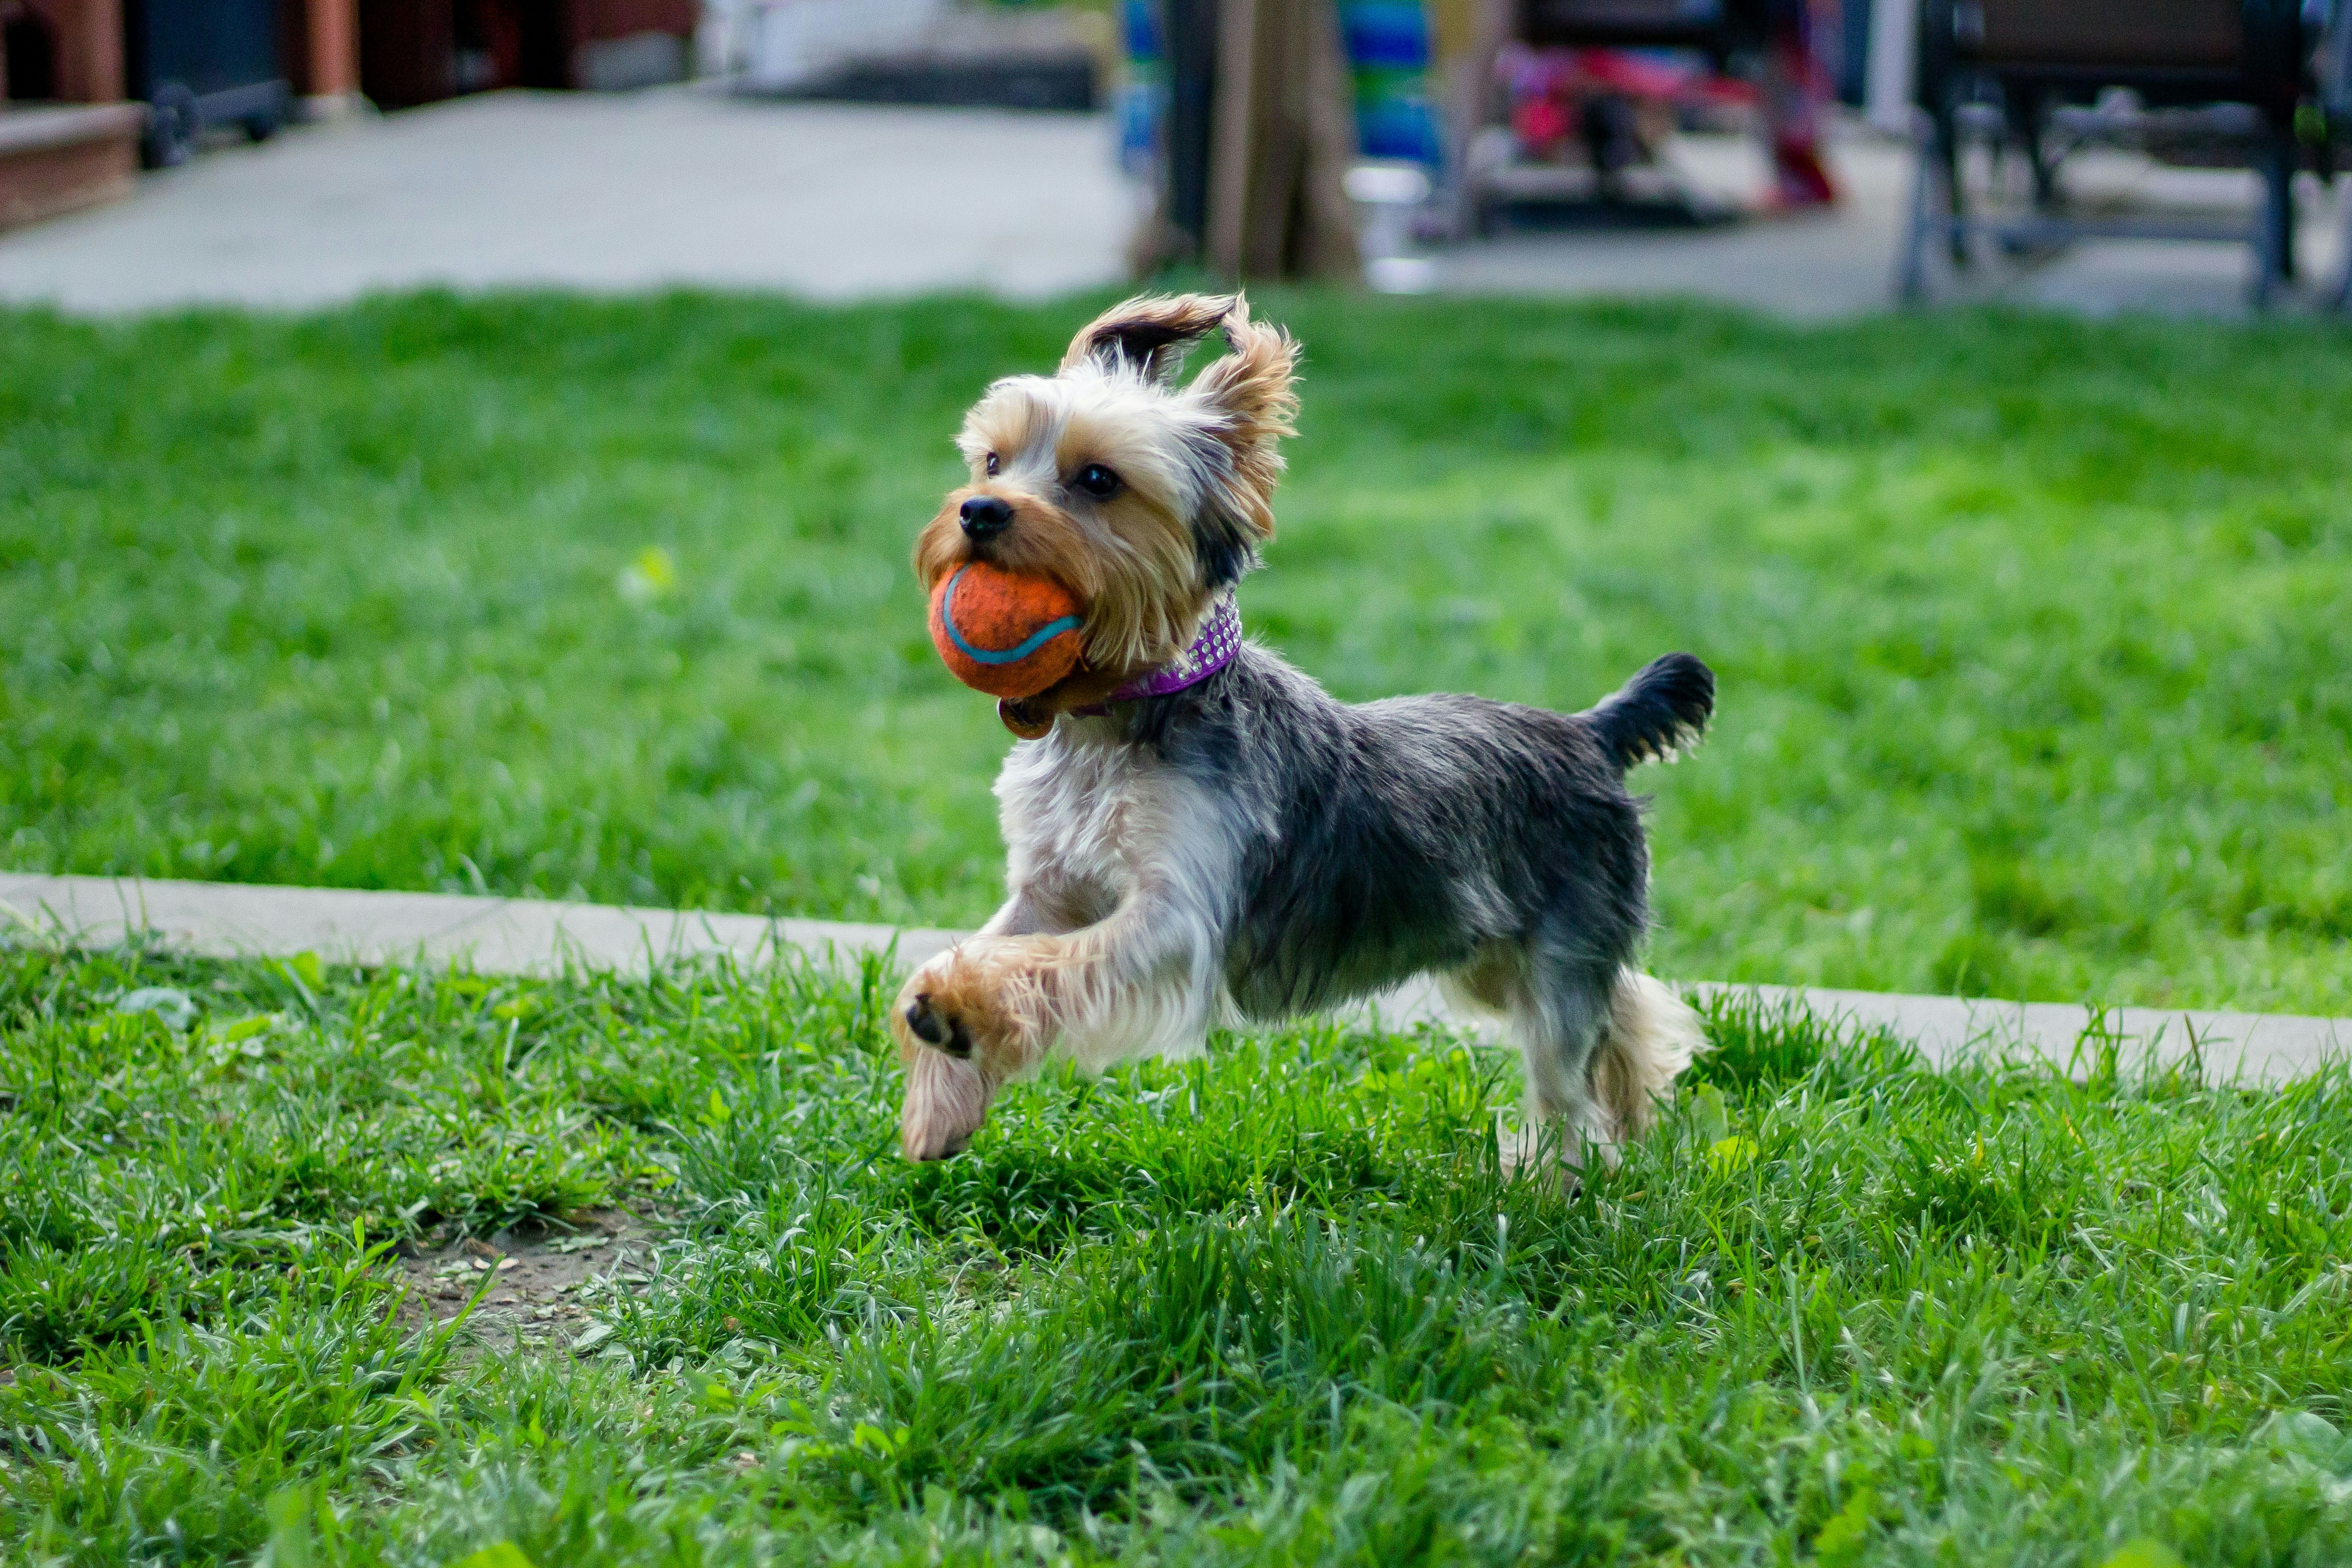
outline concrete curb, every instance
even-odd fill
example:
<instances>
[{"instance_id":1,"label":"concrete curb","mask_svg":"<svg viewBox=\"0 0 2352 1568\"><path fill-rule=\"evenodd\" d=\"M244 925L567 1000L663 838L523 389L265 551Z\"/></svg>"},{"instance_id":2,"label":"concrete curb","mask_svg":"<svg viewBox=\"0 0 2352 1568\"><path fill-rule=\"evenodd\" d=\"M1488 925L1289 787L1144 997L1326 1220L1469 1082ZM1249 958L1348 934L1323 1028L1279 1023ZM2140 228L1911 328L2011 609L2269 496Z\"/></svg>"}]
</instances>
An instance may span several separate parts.
<instances>
[{"instance_id":1,"label":"concrete curb","mask_svg":"<svg viewBox=\"0 0 2352 1568\"><path fill-rule=\"evenodd\" d=\"M950 946L965 933L951 931L496 898L161 880L0 873L0 923L13 921L88 945L112 944L142 931L182 950L215 958L281 957L310 951L332 963L455 964L495 973L553 973L566 965L642 973L652 963L720 952L755 963L788 948L845 960L893 947L898 963L911 966ZM1976 1052L2029 1052L2064 1065L2089 1055L2084 1041L2112 1036L2127 1057L2144 1050L2167 1062L2196 1058L2211 1072L2259 1083L2286 1082L2352 1056L2352 1019L2128 1007L2101 1011L2079 1005L2007 1002L1807 988L1694 983L1686 992L1751 994L1767 1005L1797 1005L1823 1018L1891 1029L1939 1065ZM1454 1010L1432 984L1422 981L1377 1000L1364 1010L1391 1026L1431 1022L1485 1032L1490 1022Z\"/></svg>"},{"instance_id":2,"label":"concrete curb","mask_svg":"<svg viewBox=\"0 0 2352 1568\"><path fill-rule=\"evenodd\" d=\"M111 944L142 930L183 951L217 958L280 957L309 951L330 962L375 965L401 963L453 963L491 973L553 973L569 963L641 973L653 963L723 952L749 961L783 947L850 955L897 945L900 961L914 964L951 945L962 932L863 924L487 897L162 880L0 873L0 921L9 913L86 944Z\"/></svg>"}]
</instances>

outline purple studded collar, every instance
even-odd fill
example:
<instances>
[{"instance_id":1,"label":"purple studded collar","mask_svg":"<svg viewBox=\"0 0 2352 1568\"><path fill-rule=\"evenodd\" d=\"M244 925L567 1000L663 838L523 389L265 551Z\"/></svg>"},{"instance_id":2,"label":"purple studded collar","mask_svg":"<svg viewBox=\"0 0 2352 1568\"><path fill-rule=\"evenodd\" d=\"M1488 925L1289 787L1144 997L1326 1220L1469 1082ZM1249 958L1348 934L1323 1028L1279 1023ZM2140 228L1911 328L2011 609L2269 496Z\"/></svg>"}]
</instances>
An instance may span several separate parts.
<instances>
[{"instance_id":1,"label":"purple studded collar","mask_svg":"<svg viewBox=\"0 0 2352 1568\"><path fill-rule=\"evenodd\" d=\"M1097 717L1108 713L1108 701L1128 701L1172 694L1205 680L1229 665L1241 648L1242 628L1235 595L1230 588L1218 597L1201 630L1186 651L1171 663L1117 688L1105 703L1090 704L1068 710L1076 717ZM1015 733L1029 733L1015 725Z\"/></svg>"},{"instance_id":2,"label":"purple studded collar","mask_svg":"<svg viewBox=\"0 0 2352 1568\"><path fill-rule=\"evenodd\" d=\"M1112 695L1111 700L1129 700L1170 695L1201 682L1227 666L1236 655L1242 643L1242 630L1235 595L1229 590L1220 595L1196 638L1184 653L1169 665L1119 687Z\"/></svg>"}]
</instances>

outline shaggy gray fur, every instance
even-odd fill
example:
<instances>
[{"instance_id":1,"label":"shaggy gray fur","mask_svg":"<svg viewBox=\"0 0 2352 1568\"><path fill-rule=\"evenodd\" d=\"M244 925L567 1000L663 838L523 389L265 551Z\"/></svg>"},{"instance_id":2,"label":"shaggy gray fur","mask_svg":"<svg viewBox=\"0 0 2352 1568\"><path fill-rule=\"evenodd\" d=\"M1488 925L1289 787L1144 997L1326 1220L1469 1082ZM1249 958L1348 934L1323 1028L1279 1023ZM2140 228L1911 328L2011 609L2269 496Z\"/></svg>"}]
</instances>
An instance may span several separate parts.
<instances>
[{"instance_id":1,"label":"shaggy gray fur","mask_svg":"<svg viewBox=\"0 0 2352 1568\"><path fill-rule=\"evenodd\" d=\"M1540 1100L1547 1081L1578 1086L1621 971L1632 963L1647 928L1647 854L1638 803L1623 787L1627 766L1695 740L1712 711L1713 677L1697 659L1678 653L1657 660L1599 708L1576 716L1454 694L1342 704L1269 650L1248 645L1223 672L1188 689L1137 704L1128 737L1192 779L1242 826L1243 864L1226 928L1225 980L1244 1014L1266 1020L1370 994L1424 971L1454 972L1498 1009L1533 1012L1549 1060L1528 1063Z\"/></svg>"}]
</instances>

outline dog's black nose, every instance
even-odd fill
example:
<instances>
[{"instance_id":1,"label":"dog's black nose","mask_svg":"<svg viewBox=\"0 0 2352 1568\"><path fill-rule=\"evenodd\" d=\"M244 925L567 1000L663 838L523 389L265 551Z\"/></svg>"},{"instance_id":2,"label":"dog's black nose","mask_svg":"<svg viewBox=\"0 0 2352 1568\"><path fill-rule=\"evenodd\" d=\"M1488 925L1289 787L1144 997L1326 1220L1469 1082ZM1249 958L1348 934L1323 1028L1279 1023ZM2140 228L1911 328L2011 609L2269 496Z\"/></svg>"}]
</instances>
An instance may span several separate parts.
<instances>
[{"instance_id":1,"label":"dog's black nose","mask_svg":"<svg viewBox=\"0 0 2352 1568\"><path fill-rule=\"evenodd\" d=\"M974 496L962 502L960 510L962 530L971 541L980 542L1002 533L1012 525L1013 510L1006 501L992 496Z\"/></svg>"}]
</instances>

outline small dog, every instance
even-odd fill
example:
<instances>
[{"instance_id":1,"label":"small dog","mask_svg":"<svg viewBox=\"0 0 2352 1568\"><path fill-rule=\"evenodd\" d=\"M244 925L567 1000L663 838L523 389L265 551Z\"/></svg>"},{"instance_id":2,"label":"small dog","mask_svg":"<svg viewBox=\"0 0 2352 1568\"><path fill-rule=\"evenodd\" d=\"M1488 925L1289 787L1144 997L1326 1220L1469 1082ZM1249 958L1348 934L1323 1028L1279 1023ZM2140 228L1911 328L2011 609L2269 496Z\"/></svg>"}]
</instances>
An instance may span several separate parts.
<instances>
[{"instance_id":1,"label":"small dog","mask_svg":"<svg viewBox=\"0 0 2352 1568\"><path fill-rule=\"evenodd\" d=\"M908 1078L900 1141L910 1160L945 1159L966 1146L1000 1085L1062 1055L1092 1070L1146 1055L1199 1053L1211 1026L1316 1011L1433 972L1454 995L1504 1016L1525 1058L1529 1115L1512 1163L1549 1135L1571 1165L1641 1133L1702 1040L1693 1011L1632 964L1648 926L1646 841L1624 773L1696 742L1713 710L1713 675L1688 654L1660 658L1600 706L1574 716L1454 695L1341 704L1272 652L1241 640L1233 591L1274 531L1271 503L1295 410L1295 341L1251 317L1239 296L1137 298L1079 331L1055 375L1002 379L971 410L958 442L972 473L919 536L914 565L925 589L975 559L1061 582L1085 605L1079 668L1041 696L999 705L1016 743L998 781L1011 897L978 933L915 972L891 1016ZM1214 331L1230 349L1180 388L1187 350Z\"/></svg>"}]
</instances>

